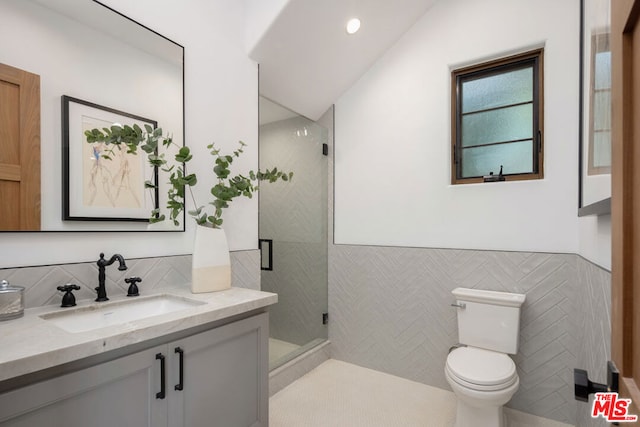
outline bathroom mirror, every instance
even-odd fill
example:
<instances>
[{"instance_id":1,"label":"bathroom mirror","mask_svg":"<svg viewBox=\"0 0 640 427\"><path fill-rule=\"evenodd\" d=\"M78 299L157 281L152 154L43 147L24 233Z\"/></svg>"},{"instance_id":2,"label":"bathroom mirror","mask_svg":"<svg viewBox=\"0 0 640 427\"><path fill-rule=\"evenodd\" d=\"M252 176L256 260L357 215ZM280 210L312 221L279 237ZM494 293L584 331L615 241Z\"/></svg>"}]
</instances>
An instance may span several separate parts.
<instances>
[{"instance_id":1,"label":"bathroom mirror","mask_svg":"<svg viewBox=\"0 0 640 427\"><path fill-rule=\"evenodd\" d=\"M610 30L610 0L581 0L581 9L580 86L580 125L579 136L580 140L579 191L579 216L609 214L611 193L611 53L609 40Z\"/></svg>"},{"instance_id":2,"label":"bathroom mirror","mask_svg":"<svg viewBox=\"0 0 640 427\"><path fill-rule=\"evenodd\" d=\"M184 145L184 48L158 33L162 28L148 28L96 1L90 0L0 0L0 62L40 76L41 108L40 126L41 132L41 231L184 231L184 219L179 227L159 225L150 226L146 221L111 220L103 218L88 220L63 220L63 185L69 185L63 182L63 95L134 116L147 118L172 135L175 142ZM164 207L167 194L162 187L166 180L160 175L159 206Z\"/></svg>"}]
</instances>

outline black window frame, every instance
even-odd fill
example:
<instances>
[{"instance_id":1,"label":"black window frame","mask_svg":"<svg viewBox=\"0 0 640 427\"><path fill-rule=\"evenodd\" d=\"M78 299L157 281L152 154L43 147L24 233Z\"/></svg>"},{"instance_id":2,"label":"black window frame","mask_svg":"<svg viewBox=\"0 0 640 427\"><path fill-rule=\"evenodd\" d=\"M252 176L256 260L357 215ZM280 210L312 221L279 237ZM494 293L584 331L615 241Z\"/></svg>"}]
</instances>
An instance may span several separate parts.
<instances>
[{"instance_id":1,"label":"black window frame","mask_svg":"<svg viewBox=\"0 0 640 427\"><path fill-rule=\"evenodd\" d=\"M544 96L543 83L543 65L544 49L541 48L523 53L451 71L452 93L451 101L452 109L452 136L451 140L452 148L451 180L452 184L464 184L485 182L484 176L462 177L462 159L463 155L461 126L462 120L462 86L463 82L505 73L524 68L532 67L533 73L533 109L532 132L533 145L532 166L532 172L511 174L504 174L504 181L543 179L543 143ZM493 172L496 177L499 172L499 164ZM501 141L496 144L503 144L517 141Z\"/></svg>"}]
</instances>

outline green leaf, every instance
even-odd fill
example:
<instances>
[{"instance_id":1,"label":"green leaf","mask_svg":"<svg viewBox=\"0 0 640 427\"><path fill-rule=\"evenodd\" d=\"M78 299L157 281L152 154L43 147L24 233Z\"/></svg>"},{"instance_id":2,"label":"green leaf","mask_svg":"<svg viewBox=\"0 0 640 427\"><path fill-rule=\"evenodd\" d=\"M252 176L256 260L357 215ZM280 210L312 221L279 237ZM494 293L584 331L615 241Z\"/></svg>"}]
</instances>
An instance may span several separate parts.
<instances>
[{"instance_id":1,"label":"green leaf","mask_svg":"<svg viewBox=\"0 0 640 427\"><path fill-rule=\"evenodd\" d=\"M169 200L167 203L167 208L174 209L182 208L182 203L179 202L174 200Z\"/></svg>"},{"instance_id":2,"label":"green leaf","mask_svg":"<svg viewBox=\"0 0 640 427\"><path fill-rule=\"evenodd\" d=\"M223 179L227 178L231 171L227 168L226 161L224 165L220 164L216 165L213 169L214 172L218 178Z\"/></svg>"},{"instance_id":3,"label":"green leaf","mask_svg":"<svg viewBox=\"0 0 640 427\"><path fill-rule=\"evenodd\" d=\"M191 174L186 176L185 175L184 180L185 184L189 186L195 186L197 183L197 178L195 174Z\"/></svg>"},{"instance_id":4,"label":"green leaf","mask_svg":"<svg viewBox=\"0 0 640 427\"><path fill-rule=\"evenodd\" d=\"M216 199L212 202L209 203L214 206L215 206L216 210L216 211L224 209L229 207L228 203L224 200L220 199Z\"/></svg>"},{"instance_id":5,"label":"green leaf","mask_svg":"<svg viewBox=\"0 0 640 427\"><path fill-rule=\"evenodd\" d=\"M166 218L164 214L156 217L154 216L150 217L149 220L150 223L153 224L164 221Z\"/></svg>"},{"instance_id":6,"label":"green leaf","mask_svg":"<svg viewBox=\"0 0 640 427\"><path fill-rule=\"evenodd\" d=\"M201 206L195 210L192 210L188 211L188 214L192 216L196 216L200 215L203 209L203 206Z\"/></svg>"},{"instance_id":7,"label":"green leaf","mask_svg":"<svg viewBox=\"0 0 640 427\"><path fill-rule=\"evenodd\" d=\"M184 163L189 161L192 157L189 147L183 146L185 147L181 147L175 157L175 160L181 163Z\"/></svg>"},{"instance_id":8,"label":"green leaf","mask_svg":"<svg viewBox=\"0 0 640 427\"><path fill-rule=\"evenodd\" d=\"M148 159L149 163L153 166L161 167L164 163L164 159L154 158L152 160L151 155Z\"/></svg>"}]
</instances>

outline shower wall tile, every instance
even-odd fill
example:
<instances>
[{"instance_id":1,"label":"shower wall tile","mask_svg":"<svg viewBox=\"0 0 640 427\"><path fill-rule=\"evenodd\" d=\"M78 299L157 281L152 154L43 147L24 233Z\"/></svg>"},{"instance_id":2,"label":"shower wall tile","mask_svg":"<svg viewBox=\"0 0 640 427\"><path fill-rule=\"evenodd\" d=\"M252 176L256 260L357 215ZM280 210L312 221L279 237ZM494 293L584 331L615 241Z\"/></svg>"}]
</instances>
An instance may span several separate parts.
<instances>
[{"instance_id":1,"label":"shower wall tile","mask_svg":"<svg viewBox=\"0 0 640 427\"><path fill-rule=\"evenodd\" d=\"M331 131L329 124L315 123L304 117L296 117L260 125L260 164L267 168L277 165L279 169L294 172L292 181L272 183L260 188L260 238L272 239L273 271L261 271L262 290L279 293L279 302L270 308L270 336L295 344L303 345L316 339L327 337L327 328L322 323L322 313L327 310L327 170L328 160L322 153L322 145Z\"/></svg>"},{"instance_id":2,"label":"shower wall tile","mask_svg":"<svg viewBox=\"0 0 640 427\"><path fill-rule=\"evenodd\" d=\"M75 292L77 300L95 298L94 289L97 285L98 268L95 262L0 269L0 279L25 287L25 308L30 308L59 303L62 295L55 287L68 283L80 284L81 289ZM191 254L163 257L134 259L126 260L128 270L120 271L114 267L107 267L106 289L108 295L126 294L128 286L124 281L125 277L137 276L143 279L139 286L141 294L150 293L157 289L186 285L191 279ZM260 256L258 250L231 252L232 286L254 289L260 289Z\"/></svg>"},{"instance_id":3,"label":"shower wall tile","mask_svg":"<svg viewBox=\"0 0 640 427\"><path fill-rule=\"evenodd\" d=\"M273 271L262 271L261 278L261 285L263 291L278 293L279 297L278 303L270 307L270 337L275 338L299 345L303 345L316 339L327 337L327 326L322 324L322 313L327 310L326 267L326 244L302 243L277 241L273 243Z\"/></svg>"},{"instance_id":4,"label":"shower wall tile","mask_svg":"<svg viewBox=\"0 0 640 427\"><path fill-rule=\"evenodd\" d=\"M608 293L606 286L609 275L576 255L490 251L329 245L329 307L330 311L329 336L335 358L446 389L450 389L444 376L444 366L449 347L457 342L456 311L449 306L453 299L450 291L457 286L527 294L527 298L522 310L519 354L514 356L521 382L520 388L508 406L533 414L573 424L576 420L577 405L573 397L573 368L579 366L581 357L594 357L593 365L598 365L603 356L586 356L588 341L599 346L599 353L605 353L604 341L608 343L607 323L599 317L590 317L591 308L582 298L606 307L611 304L601 296ZM586 318L598 324L587 340L580 336ZM602 319L609 319L608 309L603 309ZM585 292L585 282L589 282L589 292Z\"/></svg>"}]
</instances>

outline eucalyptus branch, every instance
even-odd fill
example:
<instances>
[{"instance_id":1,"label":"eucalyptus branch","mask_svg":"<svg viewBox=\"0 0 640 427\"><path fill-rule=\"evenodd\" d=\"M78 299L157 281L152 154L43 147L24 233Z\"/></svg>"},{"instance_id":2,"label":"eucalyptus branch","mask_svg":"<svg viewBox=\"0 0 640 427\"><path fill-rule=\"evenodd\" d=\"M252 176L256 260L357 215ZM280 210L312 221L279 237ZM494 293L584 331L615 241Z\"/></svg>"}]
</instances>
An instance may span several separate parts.
<instances>
[{"instance_id":1,"label":"eucalyptus branch","mask_svg":"<svg viewBox=\"0 0 640 427\"><path fill-rule=\"evenodd\" d=\"M88 143L101 142L107 144L106 152L113 154L114 145L121 151L125 146L128 153L137 154L138 147L146 153L149 164L169 174L169 187L167 191L168 198L166 206L169 212L169 218L175 225L179 225L179 216L185 209L185 186L189 190L195 209L186 212L195 219L197 224L219 228L223 224L222 213L234 198L241 196L252 198L253 194L259 190L259 182L266 181L271 183L281 180L286 182L292 180L293 172L282 172L276 168L256 172L250 171L248 177L241 174L231 175L230 168L235 158L240 157L246 144L239 140L239 147L229 155L222 154L213 143L207 146L215 160L213 170L218 182L209 190L214 199L208 204L213 206L213 212L208 214L204 206L199 206L192 191L197 182L196 173L186 174L186 165L193 157L189 147L176 145L171 136L164 136L161 128L154 129L148 125L143 129L135 125L114 125L109 128L95 129L84 132ZM175 163L171 164L166 160L164 152L159 154L159 144L166 150L173 146L179 150L174 157ZM166 216L157 209L151 211L150 224L166 220ZM156 189L157 185L147 180L144 188ZM109 156L102 155L104 159L111 160Z\"/></svg>"}]
</instances>

